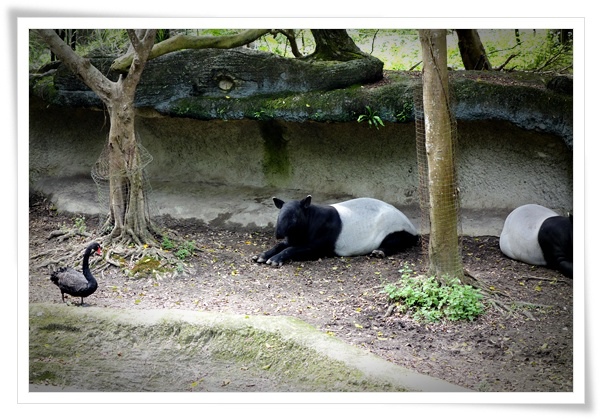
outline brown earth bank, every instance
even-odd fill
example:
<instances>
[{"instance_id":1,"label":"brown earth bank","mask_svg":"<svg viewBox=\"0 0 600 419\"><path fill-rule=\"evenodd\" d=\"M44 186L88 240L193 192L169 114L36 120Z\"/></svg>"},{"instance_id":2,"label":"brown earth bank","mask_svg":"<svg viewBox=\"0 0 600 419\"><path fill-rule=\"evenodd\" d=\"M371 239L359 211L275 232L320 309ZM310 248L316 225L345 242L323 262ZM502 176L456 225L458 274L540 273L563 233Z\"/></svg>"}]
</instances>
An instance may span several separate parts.
<instances>
[{"instance_id":1,"label":"brown earth bank","mask_svg":"<svg viewBox=\"0 0 600 419\"><path fill-rule=\"evenodd\" d=\"M99 289L85 300L85 305L137 310L165 308L271 316L283 315L296 317L350 344L367 350L397 365L477 391L506 392L573 392L573 285L571 280L554 271L541 267L534 267L505 258L499 250L497 236L463 237L463 262L468 271L479 279L495 301L487 300L485 313L473 321L427 323L415 321L408 313L388 310L391 305L382 290L384 285L398 281L405 263L416 272L426 272L428 259L420 246L403 253L382 259L368 257L328 258L307 262L293 262L277 268L251 262L252 257L275 243L272 229L228 229L212 227L193 219L176 219L164 217L158 220L164 227L175 230L184 241L194 241L196 248L193 255L183 260L182 270L137 278L129 276L120 268L110 267L99 273L94 262L91 268L99 282ZM62 242L48 236L62 226L73 226L76 218L74 214L57 213L43 197L32 197L29 212L29 302L54 302L62 305L60 291L49 280L50 267L34 256L48 251L47 258L55 258L67 251L82 248L96 233L93 219L85 220L91 238L76 236ZM68 298L69 303L79 303L79 298Z\"/></svg>"}]
</instances>

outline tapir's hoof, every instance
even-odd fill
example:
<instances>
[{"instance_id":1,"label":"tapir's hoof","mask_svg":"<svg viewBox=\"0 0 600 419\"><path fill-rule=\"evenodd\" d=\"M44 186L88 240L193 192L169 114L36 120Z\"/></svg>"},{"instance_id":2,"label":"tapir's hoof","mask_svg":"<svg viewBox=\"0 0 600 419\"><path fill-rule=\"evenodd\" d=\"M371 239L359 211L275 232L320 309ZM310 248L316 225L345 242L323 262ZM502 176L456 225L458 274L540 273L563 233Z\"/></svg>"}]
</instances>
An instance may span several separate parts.
<instances>
[{"instance_id":1,"label":"tapir's hoof","mask_svg":"<svg viewBox=\"0 0 600 419\"><path fill-rule=\"evenodd\" d=\"M265 262L273 267L277 267L277 268L282 266L283 264L282 262L278 262L274 261L271 259L270 259Z\"/></svg>"},{"instance_id":2,"label":"tapir's hoof","mask_svg":"<svg viewBox=\"0 0 600 419\"><path fill-rule=\"evenodd\" d=\"M383 250L375 249L377 250L373 250L371 254L372 257L381 258L385 258L386 256L386 255Z\"/></svg>"}]
</instances>

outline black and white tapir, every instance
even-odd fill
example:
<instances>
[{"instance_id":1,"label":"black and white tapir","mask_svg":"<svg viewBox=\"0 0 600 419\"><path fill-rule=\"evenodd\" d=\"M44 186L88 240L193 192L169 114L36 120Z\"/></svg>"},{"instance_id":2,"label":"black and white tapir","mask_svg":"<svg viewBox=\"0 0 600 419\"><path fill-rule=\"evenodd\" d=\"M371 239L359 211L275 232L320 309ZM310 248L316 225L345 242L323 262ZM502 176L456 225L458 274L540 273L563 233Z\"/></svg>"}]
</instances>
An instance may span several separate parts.
<instances>
[{"instance_id":1,"label":"black and white tapir","mask_svg":"<svg viewBox=\"0 0 600 419\"><path fill-rule=\"evenodd\" d=\"M536 204L528 204L519 207L512 211L505 220L499 243L501 251L510 258L534 265L546 266L559 271L568 277L573 278L573 233L572 214L568 217L560 216L552 210Z\"/></svg>"},{"instance_id":2,"label":"black and white tapir","mask_svg":"<svg viewBox=\"0 0 600 419\"><path fill-rule=\"evenodd\" d=\"M371 254L378 257L384 257L398 252L414 245L418 242L417 230L407 217L392 205L372 198L358 198L330 205L311 205L311 195L303 199L285 202L277 198L273 198L276 207L280 209L276 226L276 238L283 241L267 251L253 257L256 262L279 266L289 260L310 260L331 256L351 256Z\"/></svg>"}]
</instances>

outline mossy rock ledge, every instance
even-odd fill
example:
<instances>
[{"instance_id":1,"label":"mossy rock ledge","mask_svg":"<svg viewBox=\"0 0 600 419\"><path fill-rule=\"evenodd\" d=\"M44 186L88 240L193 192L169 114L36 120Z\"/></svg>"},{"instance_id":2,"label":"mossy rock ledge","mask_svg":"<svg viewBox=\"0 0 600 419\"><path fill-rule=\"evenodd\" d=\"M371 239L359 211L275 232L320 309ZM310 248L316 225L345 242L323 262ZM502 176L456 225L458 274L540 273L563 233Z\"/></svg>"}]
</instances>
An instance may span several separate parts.
<instances>
[{"instance_id":1,"label":"mossy rock ledge","mask_svg":"<svg viewBox=\"0 0 600 419\"><path fill-rule=\"evenodd\" d=\"M414 96L420 87L420 73L383 71L383 63L373 56L346 62L311 62L243 48L227 50L185 50L164 55L148 62L136 94L136 107L146 115L179 117L203 120L276 119L292 122L355 122L368 105L385 123L408 123L414 121ZM573 98L571 89L555 89L557 77L548 74L463 71L451 71L450 82L455 116L458 121L491 120L507 121L521 128L556 135L562 138L570 149L573 144ZM103 108L100 99L62 65L55 72L44 77L31 77L29 93L55 106ZM92 63L115 81L119 75L109 70L115 57L91 58ZM559 80L573 81L569 76L559 76Z\"/></svg>"},{"instance_id":2,"label":"mossy rock ledge","mask_svg":"<svg viewBox=\"0 0 600 419\"><path fill-rule=\"evenodd\" d=\"M361 349L347 345L338 339L320 332L302 321L289 317L251 316L178 310L123 310L93 307L73 307L57 304L40 303L29 305L29 382L34 386L57 386L58 391L85 391L144 392L150 391L189 392L201 391L232 392L313 391L326 392L399 392L410 391L471 392L465 388L394 365Z\"/></svg>"}]
</instances>

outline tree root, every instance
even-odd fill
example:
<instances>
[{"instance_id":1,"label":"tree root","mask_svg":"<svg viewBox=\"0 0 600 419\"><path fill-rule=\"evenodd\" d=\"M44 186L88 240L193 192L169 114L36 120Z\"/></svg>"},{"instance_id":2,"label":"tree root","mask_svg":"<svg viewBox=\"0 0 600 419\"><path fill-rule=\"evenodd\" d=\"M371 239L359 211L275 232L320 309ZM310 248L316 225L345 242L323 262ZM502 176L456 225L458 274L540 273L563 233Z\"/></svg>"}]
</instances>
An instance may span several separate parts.
<instances>
[{"instance_id":1,"label":"tree root","mask_svg":"<svg viewBox=\"0 0 600 419\"><path fill-rule=\"evenodd\" d=\"M527 276L520 279L525 280L543 281L550 282L557 282L566 284L570 283L570 282L564 279L554 277L550 278L531 276Z\"/></svg>"},{"instance_id":2,"label":"tree root","mask_svg":"<svg viewBox=\"0 0 600 419\"><path fill-rule=\"evenodd\" d=\"M522 315L533 321L536 321L535 317L524 307L543 308L550 308L553 306L544 305L521 301L510 301L511 297L508 293L490 287L488 283L482 279L477 277L465 268L464 270L465 276L469 276L469 283L476 283L477 288L482 292L485 300L492 308L508 317L510 316L515 317ZM507 298L510 302L504 302L495 297L498 295ZM529 277L528 279L546 280L550 282L550 279Z\"/></svg>"},{"instance_id":3,"label":"tree root","mask_svg":"<svg viewBox=\"0 0 600 419\"><path fill-rule=\"evenodd\" d=\"M126 271L132 271L138 262L148 258L152 258L160 263L156 270L170 270L177 266L178 271L186 272L185 264L171 252L162 249L154 237L140 238L131 231L122 230L118 232L113 229L109 230L104 229L105 225L100 231L101 236L95 239L102 247L103 255L101 259L94 257L90 258L90 268L100 274L110 268L116 268ZM50 272L59 266L65 266L80 267L83 254L86 245L79 240L73 240L79 237L91 238L94 234L74 228L66 229L53 230L48 236L48 240L56 239L61 245L50 248L30 257L31 261L42 261L36 265L36 270L48 267ZM157 237L162 237L167 234L171 237L179 237L176 231L159 232L153 225L152 231L157 233Z\"/></svg>"},{"instance_id":4,"label":"tree root","mask_svg":"<svg viewBox=\"0 0 600 419\"><path fill-rule=\"evenodd\" d=\"M67 244L63 247L59 247L55 246L48 250L43 251L30 257L30 261L41 260L43 261L34 267L39 269L48 267L50 272L54 271L57 266L76 266L81 263L86 245L79 243L75 249L76 244ZM87 237L91 237L84 234L72 234L67 237L73 237L81 235ZM59 242L64 242L68 238L62 238L66 235L61 235ZM56 236L49 235L49 239Z\"/></svg>"},{"instance_id":5,"label":"tree root","mask_svg":"<svg viewBox=\"0 0 600 419\"><path fill-rule=\"evenodd\" d=\"M112 267L115 267L127 271L132 271L138 262L150 259L154 259L160 263L155 270L170 269L176 266L185 272L185 268L181 262L173 253L154 246L148 246L147 244L137 245L128 244L123 242L117 242L107 249L101 263L96 268L98 271L103 272Z\"/></svg>"},{"instance_id":6,"label":"tree root","mask_svg":"<svg viewBox=\"0 0 600 419\"><path fill-rule=\"evenodd\" d=\"M50 239L57 237L60 242L67 240L72 237L79 236L89 237L93 236L89 233L84 231L80 231L79 229L74 229L64 230L61 229L52 231L47 238Z\"/></svg>"},{"instance_id":7,"label":"tree root","mask_svg":"<svg viewBox=\"0 0 600 419\"><path fill-rule=\"evenodd\" d=\"M531 302L517 301L513 301L508 303L508 304L496 299L489 298L485 300L494 308L499 312L504 313L506 317L513 316L511 317L516 317L521 314L533 321L537 320L526 307L540 308L544 308L548 309L553 307L552 306L532 303Z\"/></svg>"}]
</instances>

